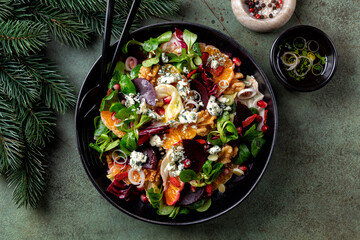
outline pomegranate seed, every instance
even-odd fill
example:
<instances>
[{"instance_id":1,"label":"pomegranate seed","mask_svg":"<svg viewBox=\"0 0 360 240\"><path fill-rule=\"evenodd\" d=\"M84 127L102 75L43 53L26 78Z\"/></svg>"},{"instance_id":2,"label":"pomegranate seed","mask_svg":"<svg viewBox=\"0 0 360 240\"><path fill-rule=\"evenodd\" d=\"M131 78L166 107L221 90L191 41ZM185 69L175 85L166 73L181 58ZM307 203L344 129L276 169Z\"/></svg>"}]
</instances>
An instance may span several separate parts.
<instances>
[{"instance_id":1,"label":"pomegranate seed","mask_svg":"<svg viewBox=\"0 0 360 240\"><path fill-rule=\"evenodd\" d=\"M255 18L259 19L261 17L259 16L261 15L257 14L256 13Z\"/></svg>"},{"instance_id":2,"label":"pomegranate seed","mask_svg":"<svg viewBox=\"0 0 360 240\"><path fill-rule=\"evenodd\" d=\"M276 4L276 8L280 8L280 4Z\"/></svg>"},{"instance_id":3,"label":"pomegranate seed","mask_svg":"<svg viewBox=\"0 0 360 240\"><path fill-rule=\"evenodd\" d=\"M115 90L120 90L120 84L114 84L113 87Z\"/></svg>"},{"instance_id":4,"label":"pomegranate seed","mask_svg":"<svg viewBox=\"0 0 360 240\"><path fill-rule=\"evenodd\" d=\"M206 140L202 139L197 139L196 141L203 145L207 144Z\"/></svg>"},{"instance_id":5,"label":"pomegranate seed","mask_svg":"<svg viewBox=\"0 0 360 240\"><path fill-rule=\"evenodd\" d=\"M193 192L197 191L196 190L196 187L192 186L191 186L190 190Z\"/></svg>"},{"instance_id":6,"label":"pomegranate seed","mask_svg":"<svg viewBox=\"0 0 360 240\"><path fill-rule=\"evenodd\" d=\"M162 107L158 107L157 106L156 111L159 115L163 115L165 113L165 109Z\"/></svg>"},{"instance_id":7,"label":"pomegranate seed","mask_svg":"<svg viewBox=\"0 0 360 240\"><path fill-rule=\"evenodd\" d=\"M219 139L219 136L214 136L213 135L212 140L216 140Z\"/></svg>"},{"instance_id":8,"label":"pomegranate seed","mask_svg":"<svg viewBox=\"0 0 360 240\"><path fill-rule=\"evenodd\" d=\"M114 121L118 120L117 119L115 116L116 112L113 112L111 116L111 119Z\"/></svg>"},{"instance_id":9,"label":"pomegranate seed","mask_svg":"<svg viewBox=\"0 0 360 240\"><path fill-rule=\"evenodd\" d=\"M142 188L137 188L137 191L141 192L144 191L144 187L140 187Z\"/></svg>"},{"instance_id":10,"label":"pomegranate seed","mask_svg":"<svg viewBox=\"0 0 360 240\"><path fill-rule=\"evenodd\" d=\"M141 194L140 197L141 201L144 203L148 202L148 199L145 194Z\"/></svg>"},{"instance_id":11,"label":"pomegranate seed","mask_svg":"<svg viewBox=\"0 0 360 240\"><path fill-rule=\"evenodd\" d=\"M233 57L232 60L235 64L236 66L240 66L241 64L241 60L237 57Z\"/></svg>"},{"instance_id":12,"label":"pomegranate seed","mask_svg":"<svg viewBox=\"0 0 360 240\"><path fill-rule=\"evenodd\" d=\"M281 0L279 0L279 3L282 4L284 2Z\"/></svg>"},{"instance_id":13,"label":"pomegranate seed","mask_svg":"<svg viewBox=\"0 0 360 240\"><path fill-rule=\"evenodd\" d=\"M261 100L257 102L257 105L262 108L266 108L267 107L267 103L265 101Z\"/></svg>"},{"instance_id":14,"label":"pomegranate seed","mask_svg":"<svg viewBox=\"0 0 360 240\"><path fill-rule=\"evenodd\" d=\"M184 168L188 168L191 166L191 162L190 159L185 159L184 162Z\"/></svg>"},{"instance_id":15,"label":"pomegranate seed","mask_svg":"<svg viewBox=\"0 0 360 240\"><path fill-rule=\"evenodd\" d=\"M230 170L227 168L224 169L224 174L227 175L230 173Z\"/></svg>"},{"instance_id":16,"label":"pomegranate seed","mask_svg":"<svg viewBox=\"0 0 360 240\"><path fill-rule=\"evenodd\" d=\"M247 167L245 166L241 166L238 168L244 172L247 171Z\"/></svg>"},{"instance_id":17,"label":"pomegranate seed","mask_svg":"<svg viewBox=\"0 0 360 240\"><path fill-rule=\"evenodd\" d=\"M269 126L264 124L261 128L262 132L263 132L265 133L269 131Z\"/></svg>"},{"instance_id":18,"label":"pomegranate seed","mask_svg":"<svg viewBox=\"0 0 360 240\"><path fill-rule=\"evenodd\" d=\"M165 104L169 104L171 101L172 97L170 96L168 96L163 99L164 103Z\"/></svg>"},{"instance_id":19,"label":"pomegranate seed","mask_svg":"<svg viewBox=\"0 0 360 240\"><path fill-rule=\"evenodd\" d=\"M237 127L236 129L238 134L241 134L242 130L242 127Z\"/></svg>"},{"instance_id":20,"label":"pomegranate seed","mask_svg":"<svg viewBox=\"0 0 360 240\"><path fill-rule=\"evenodd\" d=\"M209 184L207 185L206 186L206 190L205 188L208 197L210 197L212 193L212 186L213 185Z\"/></svg>"},{"instance_id":21,"label":"pomegranate seed","mask_svg":"<svg viewBox=\"0 0 360 240\"><path fill-rule=\"evenodd\" d=\"M250 7L249 12L254 12L254 10L255 9L251 8Z\"/></svg>"},{"instance_id":22,"label":"pomegranate seed","mask_svg":"<svg viewBox=\"0 0 360 240\"><path fill-rule=\"evenodd\" d=\"M261 122L263 118L261 117L263 116L257 115L255 119L256 119L257 122Z\"/></svg>"},{"instance_id":23,"label":"pomegranate seed","mask_svg":"<svg viewBox=\"0 0 360 240\"><path fill-rule=\"evenodd\" d=\"M249 5L252 5L252 2L250 0Z\"/></svg>"}]
</instances>

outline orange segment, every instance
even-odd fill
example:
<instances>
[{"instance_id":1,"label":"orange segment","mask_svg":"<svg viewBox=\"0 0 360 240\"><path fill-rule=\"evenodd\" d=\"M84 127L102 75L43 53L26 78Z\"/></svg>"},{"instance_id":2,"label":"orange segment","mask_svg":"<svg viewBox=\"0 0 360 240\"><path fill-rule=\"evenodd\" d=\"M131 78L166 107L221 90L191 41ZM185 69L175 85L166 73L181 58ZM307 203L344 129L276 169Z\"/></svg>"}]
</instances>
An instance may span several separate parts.
<instances>
[{"instance_id":1,"label":"orange segment","mask_svg":"<svg viewBox=\"0 0 360 240\"><path fill-rule=\"evenodd\" d=\"M165 200L167 205L173 205L178 201L180 197L180 193L183 188L184 188L184 184L183 182L179 180L180 184L180 186L176 186L171 183L169 180L168 185L168 186L166 190L165 189L164 194Z\"/></svg>"},{"instance_id":2,"label":"orange segment","mask_svg":"<svg viewBox=\"0 0 360 240\"><path fill-rule=\"evenodd\" d=\"M109 111L102 111L100 114L102 121L107 128L111 130L114 134L120 138L122 138L125 134L125 132L123 132L117 129L117 127L113 124L115 123L111 118L112 113Z\"/></svg>"},{"instance_id":3,"label":"orange segment","mask_svg":"<svg viewBox=\"0 0 360 240\"><path fill-rule=\"evenodd\" d=\"M164 148L167 149L171 148L171 146L179 142L180 140L185 139L193 139L196 135L196 130L190 126L190 125L185 128L185 125L179 125L178 128L170 128L169 132L166 135L165 133Z\"/></svg>"},{"instance_id":4,"label":"orange segment","mask_svg":"<svg viewBox=\"0 0 360 240\"><path fill-rule=\"evenodd\" d=\"M210 45L207 45L204 51L208 53L210 58L211 57L217 60L222 63L222 67L224 67L224 69L221 73L220 75L215 74L216 70L214 69L210 69L210 73L214 74L213 75L213 79L214 81L218 86L217 92L220 93L224 91L229 85L231 81L234 76L234 71L235 65L229 57L225 54L221 53L221 51L215 47ZM221 59L225 59L225 61L223 60Z\"/></svg>"}]
</instances>

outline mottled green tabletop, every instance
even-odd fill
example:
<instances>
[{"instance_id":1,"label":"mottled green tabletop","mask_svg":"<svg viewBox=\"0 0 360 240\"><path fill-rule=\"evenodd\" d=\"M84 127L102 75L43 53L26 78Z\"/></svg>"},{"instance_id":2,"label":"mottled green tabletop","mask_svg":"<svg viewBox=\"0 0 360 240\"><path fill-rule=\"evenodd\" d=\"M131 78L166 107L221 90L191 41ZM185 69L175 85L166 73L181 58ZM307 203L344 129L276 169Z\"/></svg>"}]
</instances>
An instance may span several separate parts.
<instances>
[{"instance_id":1,"label":"mottled green tabletop","mask_svg":"<svg viewBox=\"0 0 360 240\"><path fill-rule=\"evenodd\" d=\"M256 188L243 203L230 212L214 220L199 225L184 227L165 227L142 222L126 215L115 208L100 195L90 182L82 166L75 144L74 110L58 118L57 136L50 150L48 189L44 201L37 210L18 208L11 201L11 191L2 178L0 182L0 239L214 239L360 239L360 160L360 70L360 0L350 1L324 0L298 0L295 14L285 26L275 32L263 34L251 32L240 25L232 13L230 0L181 0L183 16L163 19L154 19L148 22L160 22L170 20L180 20L199 23L215 28L232 37L245 47L261 66L270 80L277 99L279 115L279 128L277 141L274 153L265 175ZM330 83L320 90L309 93L288 92L275 78L269 64L269 53L272 43L281 31L298 24L312 25L325 31L332 39L337 47L339 59L337 71ZM67 74L78 92L86 74L101 52L101 39L88 49L79 50L52 43L47 50L52 59L59 64L62 71Z\"/></svg>"}]
</instances>

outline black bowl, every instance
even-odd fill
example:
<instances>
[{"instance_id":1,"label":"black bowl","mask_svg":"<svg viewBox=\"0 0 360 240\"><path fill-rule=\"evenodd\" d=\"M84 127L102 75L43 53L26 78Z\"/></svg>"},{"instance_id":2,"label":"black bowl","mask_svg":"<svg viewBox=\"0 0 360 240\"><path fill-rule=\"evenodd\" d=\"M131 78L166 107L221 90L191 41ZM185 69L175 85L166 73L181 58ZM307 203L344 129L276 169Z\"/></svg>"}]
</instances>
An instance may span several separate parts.
<instances>
[{"instance_id":1,"label":"black bowl","mask_svg":"<svg viewBox=\"0 0 360 240\"><path fill-rule=\"evenodd\" d=\"M270 62L273 73L280 82L282 84L289 89L299 91L305 92L312 91L319 89L327 84L330 80L335 72L337 64L337 53L334 45L330 38L322 31L314 27L305 25L299 25L283 31L279 36L274 42L271 49L270 54ZM311 76L312 79L308 78L309 74L305 78L304 80L297 81L287 75L284 70L281 69L282 62L281 61L280 50L279 46L283 45L287 42L297 37L303 37L308 40L314 40L318 42L322 49L321 49L327 60L322 75L315 77Z\"/></svg>"},{"instance_id":2,"label":"black bowl","mask_svg":"<svg viewBox=\"0 0 360 240\"><path fill-rule=\"evenodd\" d=\"M143 204L139 199L134 199L129 202L122 200L107 192L106 190L110 183L106 176L107 167L100 164L91 164L99 162L98 155L94 150L89 148L89 143L93 141L93 118L100 113L92 110L87 116L86 112L95 104L100 101L102 97L95 94L82 100L87 92L97 85L100 78L100 68L101 58L99 58L93 66L85 79L79 94L76 110L76 131L78 151L85 169L90 179L100 194L114 206L127 214L143 221L165 225L188 225L203 222L212 219L229 211L243 201L253 189L262 176L271 156L274 147L277 130L277 109L274 95L269 82L264 73L258 65L242 46L227 36L213 29L202 25L180 22L172 22L151 25L141 28L131 33L131 37L140 41L146 40L150 37L155 37L166 31L171 30L173 31L175 27L181 29L187 29L197 34L199 41L218 47L221 51L231 53L241 59L242 63L241 68L244 75L254 75L258 81L260 91L265 95L265 99L269 104L268 121L271 131L266 135L267 143L258 157L255 162L248 166L252 168L245 177L238 178L234 178L232 184L228 184L226 192L222 194L218 193L213 194L213 201L212 205L208 211L201 213L194 211L187 215L179 215L173 220L165 216L160 216L156 214L156 210L149 204ZM115 51L115 46L112 46L111 51Z\"/></svg>"}]
</instances>

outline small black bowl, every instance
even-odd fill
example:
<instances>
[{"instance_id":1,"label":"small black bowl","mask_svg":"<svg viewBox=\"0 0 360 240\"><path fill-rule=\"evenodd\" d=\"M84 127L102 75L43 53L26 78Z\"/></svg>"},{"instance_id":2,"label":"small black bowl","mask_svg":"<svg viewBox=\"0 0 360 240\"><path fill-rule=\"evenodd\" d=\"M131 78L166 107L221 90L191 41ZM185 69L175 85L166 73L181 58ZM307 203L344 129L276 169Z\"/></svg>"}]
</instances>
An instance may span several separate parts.
<instances>
[{"instance_id":1,"label":"small black bowl","mask_svg":"<svg viewBox=\"0 0 360 240\"><path fill-rule=\"evenodd\" d=\"M89 143L93 142L94 125L93 121L94 117L99 115L99 110L89 111L96 103L100 102L103 96L99 96L96 91L92 91L98 84L100 77L100 70L101 56L93 65L85 79L80 91L76 108L76 114L75 118L77 143L78 150L87 175L93 184L102 196L114 206L125 213L131 216L144 221L164 225L186 225L204 222L219 216L231 210L243 201L250 193L261 178L267 166L272 154L274 148L278 125L278 118L275 97L270 84L266 76L260 67L245 49L235 41L222 33L206 26L196 24L181 22L172 22L155 24L143 27L131 33L129 37L142 41L158 36L164 32L169 30L174 31L175 28L186 29L198 35L198 41L213 45L217 47L224 52L231 53L235 56L239 57L241 61L241 72L245 75L253 75L257 80L259 84L259 89L264 95L264 99L268 104L268 115L267 124L271 129L266 135L267 142L257 157L255 161L248 163L249 170L245 176L234 177L227 186L227 190L223 193L215 192L212 197L212 204L209 210L205 212L199 212L193 211L186 215L180 214L174 219L171 219L167 216L160 216L156 214L156 210L148 203L144 204L138 199L134 199L128 202L117 197L108 192L107 188L111 182L106 176L107 172L107 166L100 164L99 156L94 150L89 147ZM112 54L115 50L115 44L109 49Z\"/></svg>"},{"instance_id":2,"label":"small black bowl","mask_svg":"<svg viewBox=\"0 0 360 240\"><path fill-rule=\"evenodd\" d=\"M270 54L270 62L273 72L276 77L280 82L282 84L289 89L299 91L306 92L313 91L319 89L327 84L330 80L335 72L337 64L337 53L334 45L330 38L322 31L314 27L305 25L299 25L283 31L279 36L274 42L271 49ZM314 40L318 42L320 46L321 52L325 55L326 59L326 63L321 75L316 77L307 75L303 80L298 81L288 76L288 74L281 67L282 63L280 53L280 46L285 44L287 42L291 41L297 37L302 37L308 40Z\"/></svg>"}]
</instances>

